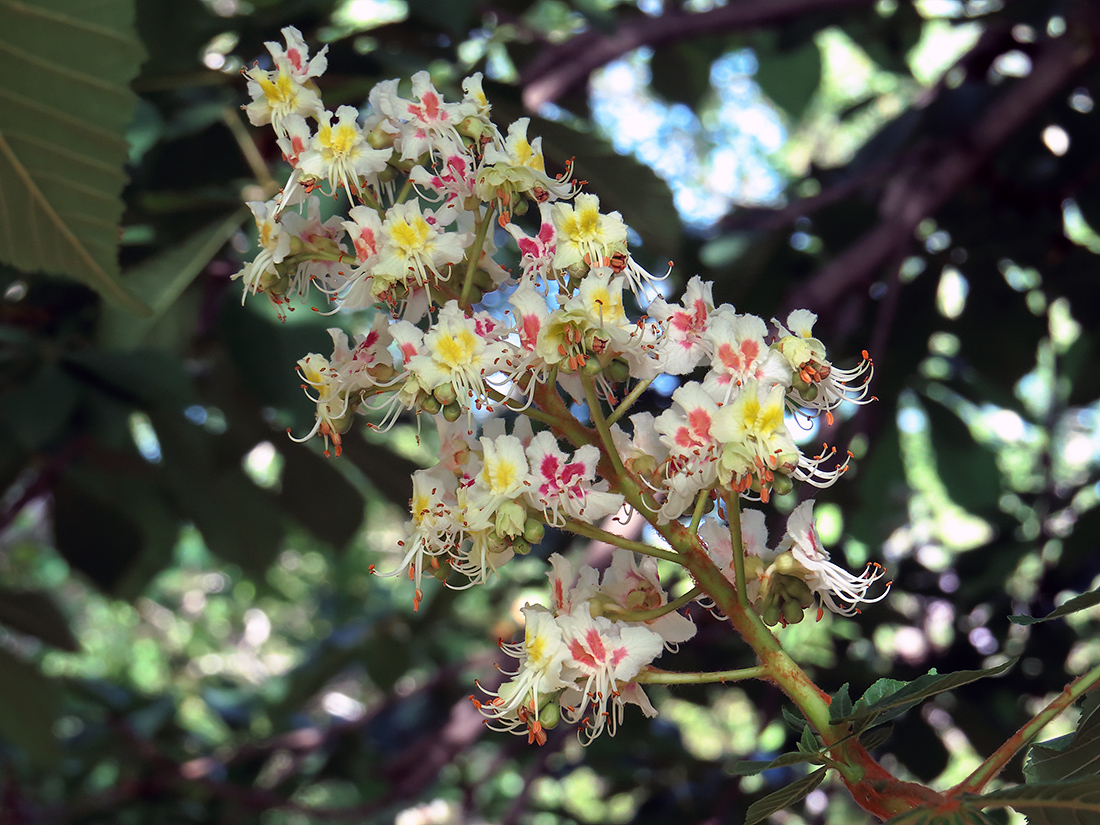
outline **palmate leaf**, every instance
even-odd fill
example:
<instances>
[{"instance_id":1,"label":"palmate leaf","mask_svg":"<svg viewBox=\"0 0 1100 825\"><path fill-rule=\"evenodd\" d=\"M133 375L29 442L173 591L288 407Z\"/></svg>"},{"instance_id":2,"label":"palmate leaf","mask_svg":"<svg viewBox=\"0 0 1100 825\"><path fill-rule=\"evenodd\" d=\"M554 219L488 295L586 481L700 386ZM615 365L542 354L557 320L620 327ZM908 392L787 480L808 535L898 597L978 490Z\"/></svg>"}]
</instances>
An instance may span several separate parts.
<instances>
[{"instance_id":1,"label":"palmate leaf","mask_svg":"<svg viewBox=\"0 0 1100 825\"><path fill-rule=\"evenodd\" d=\"M124 132L133 114L137 98L128 87L146 53L133 33L133 0L0 0L0 73L9 80L0 85L0 260L26 272L46 271L76 278L131 310L143 313L149 311L120 284L117 250L123 204L120 195L127 178L121 169L129 154Z\"/></svg>"}]
</instances>

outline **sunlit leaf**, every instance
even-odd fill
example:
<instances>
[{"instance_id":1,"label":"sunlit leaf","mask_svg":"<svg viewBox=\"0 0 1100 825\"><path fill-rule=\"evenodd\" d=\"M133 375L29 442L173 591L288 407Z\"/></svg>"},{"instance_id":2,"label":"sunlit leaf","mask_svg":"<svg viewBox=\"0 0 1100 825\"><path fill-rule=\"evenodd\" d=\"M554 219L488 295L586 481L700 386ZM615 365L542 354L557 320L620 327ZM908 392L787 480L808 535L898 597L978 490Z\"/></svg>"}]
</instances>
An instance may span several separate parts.
<instances>
[{"instance_id":1,"label":"sunlit leaf","mask_svg":"<svg viewBox=\"0 0 1100 825\"><path fill-rule=\"evenodd\" d=\"M0 28L0 70L5 78L0 109L0 259L26 272L47 271L75 277L132 311L147 312L147 308L118 282L118 228L124 206L119 196L127 179L122 169L128 154L125 132L137 100L127 85L137 72L145 51L133 35L133 2L88 3L83 0L2 0L3 24Z\"/></svg>"}]
</instances>

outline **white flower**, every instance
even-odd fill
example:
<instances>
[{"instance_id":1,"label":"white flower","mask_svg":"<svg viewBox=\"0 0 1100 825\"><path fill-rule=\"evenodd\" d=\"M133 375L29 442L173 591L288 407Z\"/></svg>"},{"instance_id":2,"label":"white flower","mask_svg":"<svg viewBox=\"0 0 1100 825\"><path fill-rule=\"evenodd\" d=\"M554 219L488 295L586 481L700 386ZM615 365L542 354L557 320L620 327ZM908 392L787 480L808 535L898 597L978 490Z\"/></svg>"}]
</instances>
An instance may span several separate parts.
<instances>
[{"instance_id":1,"label":"white flower","mask_svg":"<svg viewBox=\"0 0 1100 825\"><path fill-rule=\"evenodd\" d=\"M877 581L885 576L885 569L879 564L869 564L860 576L856 576L830 561L830 556L821 545L813 517L814 501L808 500L798 505L788 518L787 534L778 549L782 552L788 550L801 569L793 574L784 568L784 573L801 577L828 609L837 614L848 616L859 613L858 603L873 603L885 598L891 588L888 581L884 592L873 598L867 598L868 589Z\"/></svg>"}]
</instances>

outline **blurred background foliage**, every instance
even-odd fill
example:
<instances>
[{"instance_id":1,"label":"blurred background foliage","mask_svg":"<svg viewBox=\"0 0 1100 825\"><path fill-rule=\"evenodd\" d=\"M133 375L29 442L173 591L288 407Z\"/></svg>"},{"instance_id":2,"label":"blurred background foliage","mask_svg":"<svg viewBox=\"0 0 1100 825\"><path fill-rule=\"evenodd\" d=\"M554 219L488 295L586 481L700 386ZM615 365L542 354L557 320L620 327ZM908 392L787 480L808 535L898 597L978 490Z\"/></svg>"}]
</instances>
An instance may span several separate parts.
<instances>
[{"instance_id":1,"label":"blurred background foliage","mask_svg":"<svg viewBox=\"0 0 1100 825\"><path fill-rule=\"evenodd\" d=\"M390 564L415 469L434 460L433 436L405 420L385 436L354 428L338 461L285 437L312 424L293 364L307 351L327 352L326 319L300 309L281 325L262 300L242 305L232 277L253 246L243 202L272 192L284 171L271 135L243 121L241 67L267 58L262 43L290 24L329 49L325 102L361 104L374 82L425 68L452 96L466 73L483 70L498 124L531 113L554 170L575 156L577 172L640 236L639 259L674 262L673 291L695 273L715 282L715 297L766 317L809 306L838 364L872 353L878 402L804 435L854 451L852 472L818 499L826 545L853 565L884 560L895 579L892 596L854 619L831 617L782 630L784 641L830 692L848 681L855 696L878 678L982 667L1021 656L1010 674L939 697L901 720L877 753L891 769L927 782L957 781L1069 678L1100 661L1097 608L1029 627L1009 623L1009 614L1044 615L1100 578L1100 377L1098 370L1100 227L1100 18L1088 0L663 0L140 0L108 4L40 0L0 4L0 282L0 823L497 822L740 822L749 801L791 776L734 777L734 760L768 758L791 744L780 695L762 685L654 688L658 720L630 716L618 735L582 750L572 732L556 729L543 749L485 730L467 697L475 677L491 683L498 639L518 632L517 608L543 590L546 554L569 545L560 534L477 592L430 591L415 615L407 582L369 577L369 566ZM714 617L696 611L699 634L670 667L722 670L750 664L746 651ZM868 818L828 782L776 823L860 823ZM656 409L669 403L667 385L645 399Z\"/></svg>"}]
</instances>

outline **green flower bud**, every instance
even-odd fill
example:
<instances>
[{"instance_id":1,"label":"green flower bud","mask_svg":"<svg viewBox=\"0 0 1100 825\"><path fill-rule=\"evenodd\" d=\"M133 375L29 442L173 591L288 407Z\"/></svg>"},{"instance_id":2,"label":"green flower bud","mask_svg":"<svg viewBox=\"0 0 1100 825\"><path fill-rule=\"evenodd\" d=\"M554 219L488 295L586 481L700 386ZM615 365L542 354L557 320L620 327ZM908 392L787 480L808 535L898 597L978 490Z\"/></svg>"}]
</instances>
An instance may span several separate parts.
<instances>
[{"instance_id":1,"label":"green flower bud","mask_svg":"<svg viewBox=\"0 0 1100 825\"><path fill-rule=\"evenodd\" d=\"M793 482L788 475L776 474L775 478L771 485L774 492L779 495L784 495L790 492L793 488Z\"/></svg>"},{"instance_id":2,"label":"green flower bud","mask_svg":"<svg viewBox=\"0 0 1100 825\"><path fill-rule=\"evenodd\" d=\"M537 545L543 540L545 533L545 527L543 523L533 518L529 518L524 522L523 533L523 538L532 545Z\"/></svg>"},{"instance_id":3,"label":"green flower bud","mask_svg":"<svg viewBox=\"0 0 1100 825\"><path fill-rule=\"evenodd\" d=\"M627 381L630 376L630 368L626 361L621 358L614 358L606 367L604 372L609 381L616 383L621 383Z\"/></svg>"},{"instance_id":4,"label":"green flower bud","mask_svg":"<svg viewBox=\"0 0 1100 825\"><path fill-rule=\"evenodd\" d=\"M787 624L796 624L802 621L804 617L804 611L801 605L797 602L788 600L783 602L782 613L782 617Z\"/></svg>"},{"instance_id":5,"label":"green flower bud","mask_svg":"<svg viewBox=\"0 0 1100 825\"><path fill-rule=\"evenodd\" d=\"M462 410L461 406L455 403L445 405L442 409L443 416L448 422L452 423L458 420L462 414Z\"/></svg>"},{"instance_id":6,"label":"green flower bud","mask_svg":"<svg viewBox=\"0 0 1100 825\"><path fill-rule=\"evenodd\" d=\"M589 355L582 368L583 373L588 376L593 377L598 375L602 372L603 368L598 359Z\"/></svg>"},{"instance_id":7,"label":"green flower bud","mask_svg":"<svg viewBox=\"0 0 1100 825\"><path fill-rule=\"evenodd\" d=\"M434 415L438 413L442 407L441 404L435 396L424 393L422 398L420 400L420 406L423 411L429 414Z\"/></svg>"},{"instance_id":8,"label":"green flower bud","mask_svg":"<svg viewBox=\"0 0 1100 825\"><path fill-rule=\"evenodd\" d=\"M555 728L558 724L561 718L560 707L556 701L550 701L539 711L538 720L543 729L548 730Z\"/></svg>"},{"instance_id":9,"label":"green flower bud","mask_svg":"<svg viewBox=\"0 0 1100 825\"><path fill-rule=\"evenodd\" d=\"M433 390L433 394L435 398L441 405L448 406L456 403L457 399L457 394L452 384L443 384Z\"/></svg>"},{"instance_id":10,"label":"green flower bud","mask_svg":"<svg viewBox=\"0 0 1100 825\"><path fill-rule=\"evenodd\" d=\"M523 531L527 515L526 507L515 501L506 501L497 509L495 521L495 528L498 535L505 536L512 538L520 535ZM528 552L530 548L529 544L526 550L522 551L515 547L515 541L512 546L518 552Z\"/></svg>"},{"instance_id":11,"label":"green flower bud","mask_svg":"<svg viewBox=\"0 0 1100 825\"><path fill-rule=\"evenodd\" d=\"M764 611L761 616L763 623L770 627L774 626L779 623L782 614L778 605L772 602Z\"/></svg>"}]
</instances>

